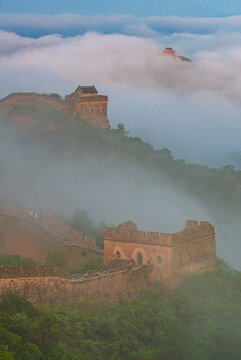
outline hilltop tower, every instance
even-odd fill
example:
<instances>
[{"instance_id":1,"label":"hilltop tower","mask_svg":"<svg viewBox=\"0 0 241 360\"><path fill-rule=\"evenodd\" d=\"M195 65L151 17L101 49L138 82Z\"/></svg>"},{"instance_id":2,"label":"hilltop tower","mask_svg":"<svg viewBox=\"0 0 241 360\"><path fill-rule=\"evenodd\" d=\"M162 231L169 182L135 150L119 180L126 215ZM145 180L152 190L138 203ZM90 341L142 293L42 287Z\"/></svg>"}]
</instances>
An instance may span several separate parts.
<instances>
[{"instance_id":1,"label":"hilltop tower","mask_svg":"<svg viewBox=\"0 0 241 360\"><path fill-rule=\"evenodd\" d=\"M182 61L190 62L193 61L188 58L183 56L176 55L176 51L172 50L174 49L170 47L167 47L162 53L162 55L166 56L170 56L174 58L178 59Z\"/></svg>"},{"instance_id":2,"label":"hilltop tower","mask_svg":"<svg viewBox=\"0 0 241 360\"><path fill-rule=\"evenodd\" d=\"M81 120L85 120L87 124L97 127L108 128L110 127L107 113L108 96L98 95L98 92L94 85L90 86L78 86L74 93L65 96L65 101L57 94L19 93L13 93L0 100L0 112L8 111L12 107L16 105L24 106L29 105L46 105L54 108L58 110L65 110L69 111ZM24 114L19 115L24 119Z\"/></svg>"},{"instance_id":3,"label":"hilltop tower","mask_svg":"<svg viewBox=\"0 0 241 360\"><path fill-rule=\"evenodd\" d=\"M73 114L86 121L89 125L101 127L106 128L110 127L108 118L107 113L107 109L108 97L103 95L98 95L98 92L94 85L92 86L78 86L74 93L65 96L65 105L66 109L70 110Z\"/></svg>"}]
</instances>

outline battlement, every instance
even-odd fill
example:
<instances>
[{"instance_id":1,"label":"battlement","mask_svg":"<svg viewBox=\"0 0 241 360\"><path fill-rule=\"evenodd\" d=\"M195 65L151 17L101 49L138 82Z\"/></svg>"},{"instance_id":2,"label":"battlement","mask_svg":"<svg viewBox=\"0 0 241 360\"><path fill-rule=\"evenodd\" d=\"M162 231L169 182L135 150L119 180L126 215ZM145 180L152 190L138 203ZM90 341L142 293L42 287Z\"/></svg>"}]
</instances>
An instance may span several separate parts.
<instances>
[{"instance_id":1,"label":"battlement","mask_svg":"<svg viewBox=\"0 0 241 360\"><path fill-rule=\"evenodd\" d=\"M180 232L171 234L165 233L151 232L139 231L134 223L128 222L121 224L116 228L105 228L104 239L112 241L138 243L158 245L167 246L175 246L180 243L190 242L201 237L204 237L215 233L214 226L208 222L204 221L199 222L192 220L188 220L184 229Z\"/></svg>"}]
</instances>

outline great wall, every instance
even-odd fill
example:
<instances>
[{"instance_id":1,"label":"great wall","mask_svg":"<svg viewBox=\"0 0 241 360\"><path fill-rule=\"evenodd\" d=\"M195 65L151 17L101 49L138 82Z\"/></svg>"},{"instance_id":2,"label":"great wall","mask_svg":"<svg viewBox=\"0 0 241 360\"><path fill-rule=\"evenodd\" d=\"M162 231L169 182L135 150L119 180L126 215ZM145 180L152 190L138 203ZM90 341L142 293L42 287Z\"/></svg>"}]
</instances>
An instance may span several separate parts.
<instances>
[{"instance_id":1,"label":"great wall","mask_svg":"<svg viewBox=\"0 0 241 360\"><path fill-rule=\"evenodd\" d=\"M187 221L185 229L178 233L170 234L159 234L155 232L147 232L139 231L134 223L130 222L123 223L116 228L106 228L104 236L104 251L96 246L94 237L84 236L70 227L55 216L42 214L35 220L32 209L25 210L2 205L0 209L0 218L8 221L12 219L25 225L34 227L51 237L52 241L68 251L72 249L85 250L89 257L104 257L104 268L97 272L88 273L77 277L63 272L63 269L39 265L32 267L12 267L0 268L0 298L10 292L17 292L21 295L25 296L34 303L48 303L55 302L61 304L79 299L83 299L96 302L105 299L113 301L120 299L130 299L138 297L148 287L155 281L162 281L168 288L172 288L182 281L186 274L199 273L215 269L216 252L214 227L208 222ZM23 257L29 256L32 251L32 258L40 264L45 262L46 257L39 256L35 257L39 251L39 244L48 250L52 249L53 243L47 241L41 236L36 242L31 236L18 244L20 238L16 232L9 237L3 223L0 223L1 234L0 239L0 248L1 254L17 254ZM76 259L81 263L81 253L77 251Z\"/></svg>"},{"instance_id":2,"label":"great wall","mask_svg":"<svg viewBox=\"0 0 241 360\"><path fill-rule=\"evenodd\" d=\"M138 297L146 287L156 281L160 281L166 284L167 288L173 288L182 281L186 274L200 273L215 269L216 254L215 229L209 222L188 220L183 231L172 234L139 231L136 225L130 221L119 225L115 228L106 228L104 235L104 251L96 245L96 239L91 236L83 234L73 229L56 216L37 212L30 209L21 209L5 205L0 205L0 255L16 255L33 259L38 265L31 267L12 267L0 268L0 298L6 294L15 291L24 296L35 303L49 303L53 302L62 303L76 299L85 299L89 301L128 299ZM68 111L81 120L85 120L89 125L109 128L109 121L107 115L108 96L99 95L94 86L78 86L74 93L66 96L64 100L54 94L50 95L33 93L17 93L9 95L0 101L0 112L8 111L15 106L44 104L59 110ZM82 275L77 278L64 272L61 268L49 267L45 265L49 254L57 248L63 255L64 264L69 266L78 265L89 259L101 259L105 265L103 269L95 273ZM176 55L172 48L167 48L161 55L167 55L183 61L190 61L189 59Z\"/></svg>"},{"instance_id":3,"label":"great wall","mask_svg":"<svg viewBox=\"0 0 241 360\"><path fill-rule=\"evenodd\" d=\"M20 107L14 114L17 123L22 121L21 125L26 124L24 125L31 128L33 126L35 119L30 116L26 117L24 106L28 105L32 106L39 105L45 105L53 108L57 110L71 113L78 119L85 122L91 126L105 128L110 128L110 125L108 117L108 96L104 95L99 95L97 90L94 85L89 86L78 86L72 94L67 95L63 98L57 94L44 94L21 92L10 94L2 99L0 99L0 113L4 114L17 107ZM191 62L191 60L183 56L176 55L176 52L171 47L167 47L164 51L161 52L161 56L164 56L179 60L183 62ZM50 122L46 129L47 131L54 130L58 127L58 124Z\"/></svg>"},{"instance_id":4,"label":"great wall","mask_svg":"<svg viewBox=\"0 0 241 360\"><path fill-rule=\"evenodd\" d=\"M34 93L13 93L0 100L0 110L3 114L14 106L34 105L38 104L50 106L58 110L69 112L81 120L84 120L88 124L92 126L106 128L110 128L107 112L108 97L104 95L99 95L94 85L92 86L78 86L74 93L65 96L64 100L56 94L51 95Z\"/></svg>"},{"instance_id":5,"label":"great wall","mask_svg":"<svg viewBox=\"0 0 241 360\"><path fill-rule=\"evenodd\" d=\"M35 261L39 263L45 263L49 251L56 248L56 246L60 246L63 251L67 251L71 248L71 253L74 249L81 250L85 250L85 258L89 256L102 256L103 250L96 245L96 241L94 237L87 235L85 235L73 229L59 218L48 214L39 214L30 209L21 209L4 205L0 205L0 250L2 254L17 254L23 257L30 257ZM80 250L78 253L78 257L80 257ZM36 219L34 214L38 214ZM37 233L37 237L33 235Z\"/></svg>"}]
</instances>

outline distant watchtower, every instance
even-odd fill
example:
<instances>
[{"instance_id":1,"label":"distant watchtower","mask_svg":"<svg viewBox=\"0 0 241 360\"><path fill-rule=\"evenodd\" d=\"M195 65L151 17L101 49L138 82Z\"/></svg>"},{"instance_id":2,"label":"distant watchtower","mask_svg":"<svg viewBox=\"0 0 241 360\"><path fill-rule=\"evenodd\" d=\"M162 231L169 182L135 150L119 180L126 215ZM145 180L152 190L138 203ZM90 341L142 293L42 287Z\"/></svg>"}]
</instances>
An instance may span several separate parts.
<instances>
[{"instance_id":1,"label":"distant watchtower","mask_svg":"<svg viewBox=\"0 0 241 360\"><path fill-rule=\"evenodd\" d=\"M164 55L175 56L176 56L176 52L170 47L167 47L163 52Z\"/></svg>"},{"instance_id":2,"label":"distant watchtower","mask_svg":"<svg viewBox=\"0 0 241 360\"><path fill-rule=\"evenodd\" d=\"M193 61L188 58L183 56L176 55L176 51L172 50L174 49L170 47L167 47L162 53L162 55L166 56L170 56L174 58L178 59L182 61L189 62L190 62Z\"/></svg>"},{"instance_id":3,"label":"distant watchtower","mask_svg":"<svg viewBox=\"0 0 241 360\"><path fill-rule=\"evenodd\" d=\"M76 115L81 119L86 121L90 125L98 127L109 128L109 121L107 115L107 109L108 97L103 95L98 95L98 92L94 85L92 86L78 86L74 93L65 96L65 103L66 108Z\"/></svg>"}]
</instances>

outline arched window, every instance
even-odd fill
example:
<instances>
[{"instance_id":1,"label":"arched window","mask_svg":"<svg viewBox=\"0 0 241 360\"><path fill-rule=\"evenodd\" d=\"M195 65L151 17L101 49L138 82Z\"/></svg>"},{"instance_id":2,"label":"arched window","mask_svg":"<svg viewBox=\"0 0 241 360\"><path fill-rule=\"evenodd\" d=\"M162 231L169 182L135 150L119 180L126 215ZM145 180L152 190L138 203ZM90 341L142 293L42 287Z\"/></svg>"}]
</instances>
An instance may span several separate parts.
<instances>
[{"instance_id":1,"label":"arched window","mask_svg":"<svg viewBox=\"0 0 241 360\"><path fill-rule=\"evenodd\" d=\"M157 257L157 259L158 263L162 263L162 258L159 254Z\"/></svg>"},{"instance_id":2,"label":"arched window","mask_svg":"<svg viewBox=\"0 0 241 360\"><path fill-rule=\"evenodd\" d=\"M118 251L116 251L116 258L120 258L119 259L121 258L121 253Z\"/></svg>"},{"instance_id":3,"label":"arched window","mask_svg":"<svg viewBox=\"0 0 241 360\"><path fill-rule=\"evenodd\" d=\"M141 252L138 252L137 255L137 261L139 265L142 265L143 263L143 256Z\"/></svg>"}]
</instances>

